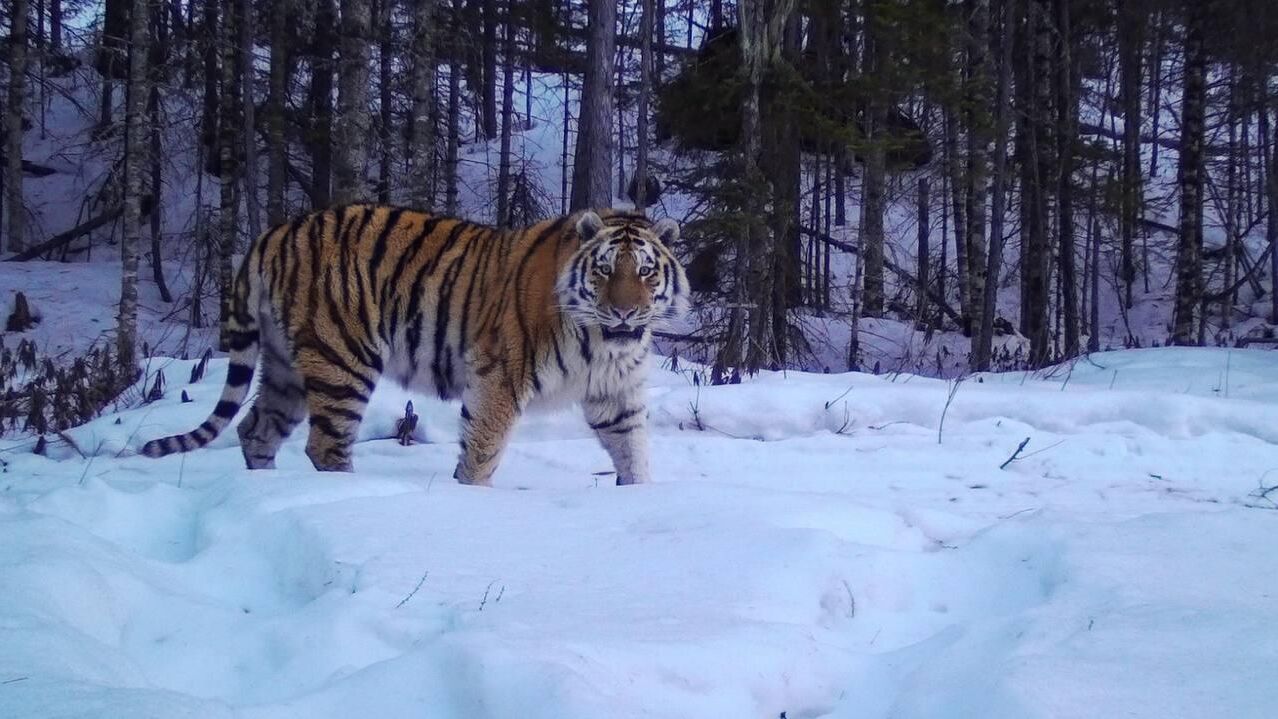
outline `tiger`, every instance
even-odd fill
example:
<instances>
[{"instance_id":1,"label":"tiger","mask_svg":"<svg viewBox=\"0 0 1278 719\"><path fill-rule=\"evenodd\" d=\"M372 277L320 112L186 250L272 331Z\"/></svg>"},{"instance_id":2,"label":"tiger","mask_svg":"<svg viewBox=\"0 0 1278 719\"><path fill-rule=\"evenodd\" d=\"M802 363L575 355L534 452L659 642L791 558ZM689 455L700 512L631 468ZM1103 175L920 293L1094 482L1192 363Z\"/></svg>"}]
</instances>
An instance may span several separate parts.
<instances>
[{"instance_id":1,"label":"tiger","mask_svg":"<svg viewBox=\"0 0 1278 719\"><path fill-rule=\"evenodd\" d=\"M461 401L460 453L453 477L464 484L488 486L517 419L531 406L577 403L612 462L618 486L650 481L645 385L654 329L682 317L689 303L689 284L682 265L670 249L679 236L679 225L669 218L653 222L641 213L623 210L584 210L513 231L392 205L356 204L311 212L265 232L251 245L232 283L224 331L229 349L229 367L221 397L209 417L191 432L146 442L141 453L153 458L203 447L218 435L240 411L261 358L259 393L237 429L247 468L272 469L281 444L304 418L310 417L305 452L317 471L353 471L352 450L371 395L383 375L409 389Z\"/></svg>"}]
</instances>

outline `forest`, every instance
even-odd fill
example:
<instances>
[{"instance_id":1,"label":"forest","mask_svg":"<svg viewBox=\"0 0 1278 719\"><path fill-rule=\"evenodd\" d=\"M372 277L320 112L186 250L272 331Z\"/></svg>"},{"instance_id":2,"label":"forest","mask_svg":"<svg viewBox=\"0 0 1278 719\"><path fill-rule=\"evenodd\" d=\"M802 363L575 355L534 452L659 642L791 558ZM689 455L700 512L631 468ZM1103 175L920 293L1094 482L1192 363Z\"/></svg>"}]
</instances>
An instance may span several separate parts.
<instances>
[{"instance_id":1,"label":"forest","mask_svg":"<svg viewBox=\"0 0 1278 719\"><path fill-rule=\"evenodd\" d=\"M589 0L279 0L8 0L5 5L1 275L8 319L0 357L4 430L62 428L91 417L143 373L138 364L156 353L196 357L226 348L217 335L234 266L254 236L309 209L356 202L395 203L512 228L587 207L632 206L682 224L678 253L696 292L692 317L659 337L663 353L706 363L709 383L735 382L762 369L901 371L952 378L987 369L1040 369L1103 349L1165 345L1231 345L1272 341L1278 314L1278 139L1275 135L1278 16L1265 0ZM49 277L66 266L91 267L96 299L71 302L75 314L101 313L95 327L56 325L54 307L83 289ZM52 301L32 299L45 286L61 290Z\"/></svg>"}]
</instances>

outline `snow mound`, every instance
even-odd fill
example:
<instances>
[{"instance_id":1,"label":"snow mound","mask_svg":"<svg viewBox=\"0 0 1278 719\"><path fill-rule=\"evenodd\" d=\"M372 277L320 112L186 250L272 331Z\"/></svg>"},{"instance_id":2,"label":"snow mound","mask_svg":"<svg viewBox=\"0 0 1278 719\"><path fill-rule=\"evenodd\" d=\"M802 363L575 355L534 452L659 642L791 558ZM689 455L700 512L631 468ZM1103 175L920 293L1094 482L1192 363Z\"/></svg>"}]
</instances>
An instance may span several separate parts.
<instances>
[{"instance_id":1,"label":"snow mound","mask_svg":"<svg viewBox=\"0 0 1278 719\"><path fill-rule=\"evenodd\" d=\"M0 442L0 716L11 717L554 717L851 717L1271 716L1267 676L1278 655L1278 556L1268 550L1278 516L1255 490L1278 482L1278 353L1167 349L1102 354L1049 373L983 375L955 383L908 376L765 374L734 387L697 387L683 374L656 370L650 391L654 484L612 487L608 459L574 409L525 417L490 489L462 487L449 478L456 458L457 407L384 386L377 391L355 452L355 475L317 474L303 455L304 430L284 445L277 472L246 472L232 431L200 452L152 460L135 455L144 440L196 426L215 403L227 365L216 359L202 381L184 386L192 362L154 359L171 381L167 398L77 427L45 457L29 454L29 438ZM411 448L388 438L410 397L423 419Z\"/></svg>"}]
</instances>

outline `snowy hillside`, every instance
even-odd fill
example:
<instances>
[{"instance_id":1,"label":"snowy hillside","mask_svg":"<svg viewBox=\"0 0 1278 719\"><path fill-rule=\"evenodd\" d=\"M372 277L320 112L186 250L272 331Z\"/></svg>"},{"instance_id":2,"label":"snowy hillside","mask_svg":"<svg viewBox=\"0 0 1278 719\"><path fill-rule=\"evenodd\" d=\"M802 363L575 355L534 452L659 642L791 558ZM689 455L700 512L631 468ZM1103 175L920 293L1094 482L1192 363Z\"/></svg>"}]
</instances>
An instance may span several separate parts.
<instances>
[{"instance_id":1,"label":"snowy hillside","mask_svg":"<svg viewBox=\"0 0 1278 719\"><path fill-rule=\"evenodd\" d=\"M245 472L233 435L198 453L152 461L133 454L145 439L192 427L210 410L224 379L222 360L199 384L183 385L190 362L158 360L172 383L165 399L78 427L37 457L29 439L0 442L0 717L175 717L702 718L1231 717L1273 717L1272 671L1278 658L1278 554L1273 553L1278 478L1278 353L1187 349L1105 353L1046 374L977 376L958 384L909 376L767 374L737 386L694 387L687 372L656 371L650 394L654 484L612 487L608 460L574 412L527 417L490 490L458 486L450 477L456 453L456 407L416 398L421 442L405 448L388 438L406 396L387 386L375 396L351 477L315 474L302 452L304 430L284 447L278 472Z\"/></svg>"}]
</instances>

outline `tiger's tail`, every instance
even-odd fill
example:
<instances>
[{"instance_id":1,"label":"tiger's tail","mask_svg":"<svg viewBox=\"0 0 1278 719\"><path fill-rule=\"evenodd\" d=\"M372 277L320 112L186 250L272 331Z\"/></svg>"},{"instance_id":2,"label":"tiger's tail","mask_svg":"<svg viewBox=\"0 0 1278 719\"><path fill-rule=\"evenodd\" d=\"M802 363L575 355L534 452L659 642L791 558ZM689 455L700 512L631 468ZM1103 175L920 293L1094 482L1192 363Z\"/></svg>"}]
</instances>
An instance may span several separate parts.
<instances>
[{"instance_id":1,"label":"tiger's tail","mask_svg":"<svg viewBox=\"0 0 1278 719\"><path fill-rule=\"evenodd\" d=\"M229 343L229 366L226 381L219 401L210 416L193 431L149 441L141 449L142 454L155 458L201 448L218 436L238 413L248 393L255 370L260 348L260 328L258 319L259 283L256 272L249 271L254 253L250 252L236 278L231 300L232 305L226 327Z\"/></svg>"}]
</instances>

